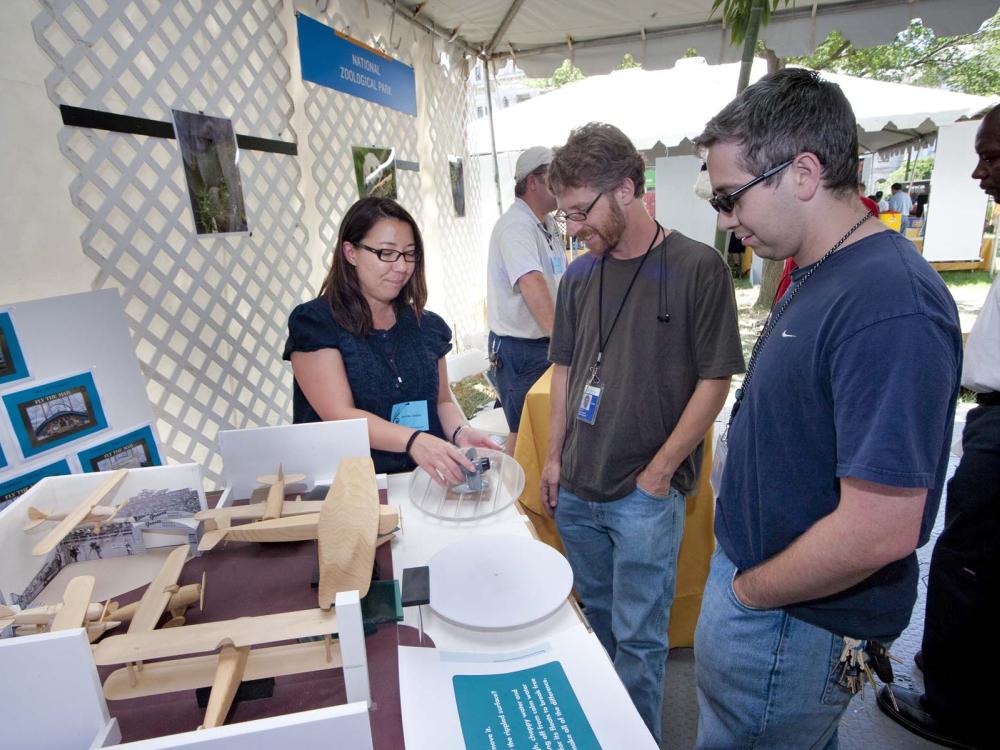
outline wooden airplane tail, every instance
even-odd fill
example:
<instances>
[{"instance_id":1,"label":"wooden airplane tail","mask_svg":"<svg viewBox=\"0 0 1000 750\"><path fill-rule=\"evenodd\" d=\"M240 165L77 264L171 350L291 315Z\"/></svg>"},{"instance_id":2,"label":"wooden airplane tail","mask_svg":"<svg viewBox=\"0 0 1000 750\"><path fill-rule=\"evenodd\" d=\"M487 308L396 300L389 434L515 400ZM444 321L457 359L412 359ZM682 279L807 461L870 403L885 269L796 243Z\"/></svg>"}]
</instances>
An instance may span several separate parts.
<instances>
[{"instance_id":1,"label":"wooden airplane tail","mask_svg":"<svg viewBox=\"0 0 1000 750\"><path fill-rule=\"evenodd\" d=\"M0 606L0 630L2 630L13 624L15 620L15 612L11 608L1 605Z\"/></svg>"},{"instance_id":2,"label":"wooden airplane tail","mask_svg":"<svg viewBox=\"0 0 1000 750\"><path fill-rule=\"evenodd\" d=\"M28 512L29 521L24 525L24 531L28 531L38 526L49 518L50 514L40 510L32 506L29 506L27 513Z\"/></svg>"}]
</instances>

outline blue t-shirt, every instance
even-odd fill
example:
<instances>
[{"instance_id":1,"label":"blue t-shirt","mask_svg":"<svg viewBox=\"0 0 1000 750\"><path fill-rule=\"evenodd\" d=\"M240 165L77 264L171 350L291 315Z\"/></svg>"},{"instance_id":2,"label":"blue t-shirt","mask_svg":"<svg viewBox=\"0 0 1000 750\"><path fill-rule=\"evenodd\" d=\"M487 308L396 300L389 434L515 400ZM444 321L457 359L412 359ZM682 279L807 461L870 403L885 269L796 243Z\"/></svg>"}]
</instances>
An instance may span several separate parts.
<instances>
[{"instance_id":1,"label":"blue t-shirt","mask_svg":"<svg viewBox=\"0 0 1000 750\"><path fill-rule=\"evenodd\" d=\"M789 305L760 352L748 391L729 431L727 461L718 500L715 530L721 547L739 569L747 569L779 553L839 504L839 478L850 477L896 487L928 489L919 544L927 543L945 480L962 360L962 340L956 306L941 278L900 234L887 231L860 240L838 251L820 266ZM917 562L913 553L846 590L827 597L785 607L789 614L835 633L860 638L894 639L907 625L916 596ZM793 273L793 286L808 270L808 266Z\"/></svg>"},{"instance_id":2,"label":"blue t-shirt","mask_svg":"<svg viewBox=\"0 0 1000 750\"><path fill-rule=\"evenodd\" d=\"M396 325L387 331L377 330L364 337L354 336L338 324L327 300L320 298L298 305L289 316L289 334L282 358L289 360L293 351L309 352L327 348L337 349L342 356L355 406L387 420L391 419L393 405L415 401L426 401L430 434L445 438L437 412L438 390L438 360L451 350L451 330L437 314L424 310L419 322L409 306L398 309ZM407 454L372 449L371 453L377 472L392 473L410 471L416 466ZM302 423L322 421L295 381L293 396L293 423Z\"/></svg>"}]
</instances>

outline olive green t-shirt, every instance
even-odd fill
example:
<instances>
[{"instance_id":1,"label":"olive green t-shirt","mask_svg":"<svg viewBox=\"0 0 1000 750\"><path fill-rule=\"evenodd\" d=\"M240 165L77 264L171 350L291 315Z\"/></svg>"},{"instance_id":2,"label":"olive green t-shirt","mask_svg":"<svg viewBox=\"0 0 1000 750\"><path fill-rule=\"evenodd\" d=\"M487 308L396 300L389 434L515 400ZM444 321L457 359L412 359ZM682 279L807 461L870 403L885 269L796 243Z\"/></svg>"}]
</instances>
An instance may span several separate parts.
<instances>
[{"instance_id":1,"label":"olive green t-shirt","mask_svg":"<svg viewBox=\"0 0 1000 750\"><path fill-rule=\"evenodd\" d=\"M722 378L745 371L730 271L715 249L673 231L652 250L636 277L643 256L626 260L585 255L571 263L559 286L549 357L556 364L570 366L567 399L567 427L562 456L561 485L586 501L611 501L625 496L635 489L635 478L659 450L673 430L700 379ZM605 348L600 369L602 393L594 425L579 420L576 416L598 352L598 305L603 261L603 337L607 337L632 278L636 278ZM694 491L704 449L701 443L677 468L671 484L687 496ZM657 320L668 313L669 323Z\"/></svg>"}]
</instances>

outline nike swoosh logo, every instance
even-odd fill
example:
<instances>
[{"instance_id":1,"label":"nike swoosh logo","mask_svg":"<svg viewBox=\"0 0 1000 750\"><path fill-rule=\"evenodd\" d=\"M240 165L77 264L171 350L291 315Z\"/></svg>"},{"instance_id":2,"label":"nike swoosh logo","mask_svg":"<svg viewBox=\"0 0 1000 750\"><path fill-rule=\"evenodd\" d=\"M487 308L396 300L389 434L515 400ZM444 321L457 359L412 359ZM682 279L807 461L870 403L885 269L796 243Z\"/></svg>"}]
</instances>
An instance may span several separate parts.
<instances>
[{"instance_id":1,"label":"nike swoosh logo","mask_svg":"<svg viewBox=\"0 0 1000 750\"><path fill-rule=\"evenodd\" d=\"M786 330L783 330L781 336L784 338L791 338L798 337L794 334L791 334L787 332L787 328Z\"/></svg>"}]
</instances>

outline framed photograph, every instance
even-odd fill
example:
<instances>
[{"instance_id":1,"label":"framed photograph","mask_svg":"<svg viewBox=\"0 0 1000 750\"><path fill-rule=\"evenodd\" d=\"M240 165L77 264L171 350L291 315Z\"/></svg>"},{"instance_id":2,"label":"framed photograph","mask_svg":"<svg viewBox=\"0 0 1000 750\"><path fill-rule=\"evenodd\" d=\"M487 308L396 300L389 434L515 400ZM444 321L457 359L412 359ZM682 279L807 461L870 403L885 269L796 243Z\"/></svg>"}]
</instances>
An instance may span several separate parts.
<instances>
[{"instance_id":1,"label":"framed photograph","mask_svg":"<svg viewBox=\"0 0 1000 750\"><path fill-rule=\"evenodd\" d=\"M69 464L65 458L49 465L26 473L0 483L0 511L22 495L43 478L50 476L68 475L72 473Z\"/></svg>"},{"instance_id":2,"label":"framed photograph","mask_svg":"<svg viewBox=\"0 0 1000 750\"><path fill-rule=\"evenodd\" d=\"M175 132L180 148L196 230L199 235L248 232L248 226L239 166L239 152L232 120L176 110L172 110Z\"/></svg>"},{"instance_id":3,"label":"framed photograph","mask_svg":"<svg viewBox=\"0 0 1000 750\"><path fill-rule=\"evenodd\" d=\"M6 457L4 453L2 445L0 445L0 469L5 468L8 464Z\"/></svg>"},{"instance_id":4,"label":"framed photograph","mask_svg":"<svg viewBox=\"0 0 1000 750\"><path fill-rule=\"evenodd\" d=\"M461 217L465 217L465 195L464 172L464 166L462 157L454 157L449 157L449 171L454 207L456 216Z\"/></svg>"},{"instance_id":5,"label":"framed photograph","mask_svg":"<svg viewBox=\"0 0 1000 750\"><path fill-rule=\"evenodd\" d=\"M148 425L80 452L77 456L85 473L117 470L121 468L138 468L162 465L154 436L151 427Z\"/></svg>"},{"instance_id":6,"label":"framed photograph","mask_svg":"<svg viewBox=\"0 0 1000 750\"><path fill-rule=\"evenodd\" d=\"M15 331L10 313L0 311L0 385L28 377L29 374L17 336Z\"/></svg>"},{"instance_id":7,"label":"framed photograph","mask_svg":"<svg viewBox=\"0 0 1000 750\"><path fill-rule=\"evenodd\" d=\"M352 150L354 167L360 198L372 196L397 199L397 192L395 156L394 148L359 147L355 146Z\"/></svg>"},{"instance_id":8,"label":"framed photograph","mask_svg":"<svg viewBox=\"0 0 1000 750\"><path fill-rule=\"evenodd\" d=\"M106 428L108 425L92 374L87 372L5 395L3 401L23 455L25 459Z\"/></svg>"}]
</instances>

